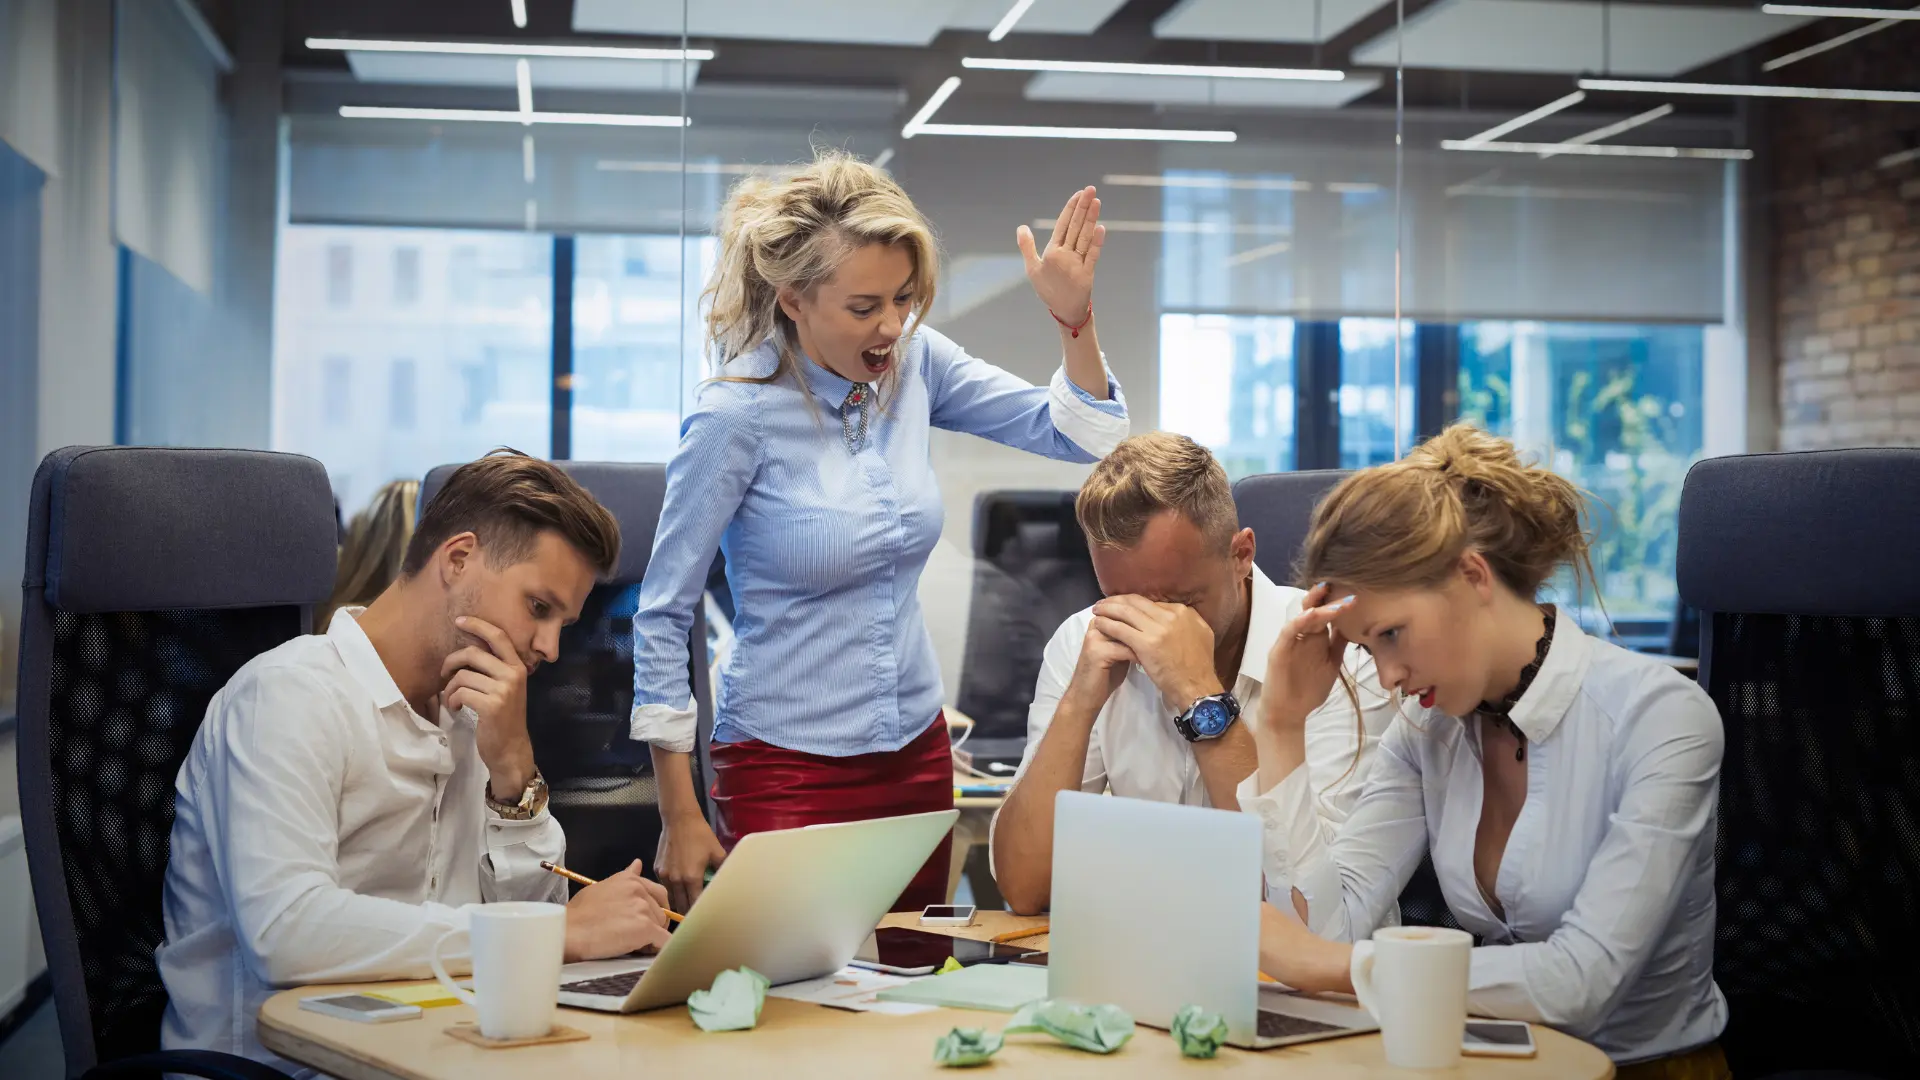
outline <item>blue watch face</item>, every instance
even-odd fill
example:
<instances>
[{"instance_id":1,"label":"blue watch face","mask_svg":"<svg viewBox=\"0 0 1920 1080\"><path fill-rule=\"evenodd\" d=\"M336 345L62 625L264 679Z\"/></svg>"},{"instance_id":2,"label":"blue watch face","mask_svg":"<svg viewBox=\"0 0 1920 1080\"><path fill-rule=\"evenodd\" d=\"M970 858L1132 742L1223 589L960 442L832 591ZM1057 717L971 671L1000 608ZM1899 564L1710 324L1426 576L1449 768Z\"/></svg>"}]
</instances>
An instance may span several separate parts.
<instances>
[{"instance_id":1,"label":"blue watch face","mask_svg":"<svg viewBox=\"0 0 1920 1080\"><path fill-rule=\"evenodd\" d=\"M1193 709L1190 719L1191 726L1200 737L1207 738L1217 737L1225 731L1232 721L1232 715L1225 704L1217 700L1208 700L1200 703Z\"/></svg>"}]
</instances>

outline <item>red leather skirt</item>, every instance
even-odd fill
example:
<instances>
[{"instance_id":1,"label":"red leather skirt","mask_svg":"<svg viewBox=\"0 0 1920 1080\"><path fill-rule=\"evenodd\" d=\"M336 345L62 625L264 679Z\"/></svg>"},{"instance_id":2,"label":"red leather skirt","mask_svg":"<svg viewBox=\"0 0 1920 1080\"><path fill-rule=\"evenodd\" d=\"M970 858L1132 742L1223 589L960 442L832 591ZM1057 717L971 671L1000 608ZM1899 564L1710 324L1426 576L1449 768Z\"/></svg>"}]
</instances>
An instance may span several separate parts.
<instances>
[{"instance_id":1,"label":"red leather skirt","mask_svg":"<svg viewBox=\"0 0 1920 1080\"><path fill-rule=\"evenodd\" d=\"M712 790L717 838L729 851L742 836L757 832L951 809L953 805L953 774L949 736L943 713L919 736L899 750L842 757L821 756L784 749L758 740L711 744L710 755L716 776ZM947 836L894 904L894 911L917 911L927 906L946 903L952 839Z\"/></svg>"}]
</instances>

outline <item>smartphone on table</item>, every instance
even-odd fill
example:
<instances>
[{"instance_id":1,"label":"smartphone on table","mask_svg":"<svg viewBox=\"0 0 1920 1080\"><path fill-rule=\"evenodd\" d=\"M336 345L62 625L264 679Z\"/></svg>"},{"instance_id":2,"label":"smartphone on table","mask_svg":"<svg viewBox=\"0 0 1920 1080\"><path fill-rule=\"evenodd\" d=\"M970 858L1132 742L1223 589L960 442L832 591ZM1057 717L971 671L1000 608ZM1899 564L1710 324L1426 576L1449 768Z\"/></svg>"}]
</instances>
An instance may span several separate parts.
<instances>
[{"instance_id":1,"label":"smartphone on table","mask_svg":"<svg viewBox=\"0 0 1920 1080\"><path fill-rule=\"evenodd\" d=\"M857 966L899 975L927 975L938 969L951 956L964 966L986 963L1006 963L1029 954L1033 951L1014 946L954 937L907 928L880 927L863 943L850 963Z\"/></svg>"},{"instance_id":2,"label":"smartphone on table","mask_svg":"<svg viewBox=\"0 0 1920 1080\"><path fill-rule=\"evenodd\" d=\"M308 997L300 1000L299 1005L303 1009L342 1019L365 1023L381 1023L416 1018L423 1014L421 1006L399 1003L359 993L341 993Z\"/></svg>"},{"instance_id":3,"label":"smartphone on table","mask_svg":"<svg viewBox=\"0 0 1920 1080\"><path fill-rule=\"evenodd\" d=\"M1537 1052L1529 1023L1517 1021L1487 1020L1469 1018L1466 1022L1463 1038L1462 1052L1471 1055L1488 1056L1533 1057Z\"/></svg>"},{"instance_id":4,"label":"smartphone on table","mask_svg":"<svg viewBox=\"0 0 1920 1080\"><path fill-rule=\"evenodd\" d=\"M976 908L972 905L930 905L925 908L918 922L924 926L972 926Z\"/></svg>"}]
</instances>

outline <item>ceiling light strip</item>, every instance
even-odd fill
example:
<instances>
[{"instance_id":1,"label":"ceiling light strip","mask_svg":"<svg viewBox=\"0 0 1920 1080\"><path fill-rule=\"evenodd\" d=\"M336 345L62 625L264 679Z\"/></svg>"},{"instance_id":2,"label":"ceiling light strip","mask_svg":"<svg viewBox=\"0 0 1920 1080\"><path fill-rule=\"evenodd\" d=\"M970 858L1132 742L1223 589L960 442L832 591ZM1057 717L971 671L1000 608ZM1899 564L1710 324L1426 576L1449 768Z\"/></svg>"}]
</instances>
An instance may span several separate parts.
<instances>
[{"instance_id":1,"label":"ceiling light strip","mask_svg":"<svg viewBox=\"0 0 1920 1080\"><path fill-rule=\"evenodd\" d=\"M1290 241L1279 241L1252 248L1235 254L1226 259L1226 265L1230 267L1244 266L1246 264L1290 251L1292 246Z\"/></svg>"},{"instance_id":2,"label":"ceiling light strip","mask_svg":"<svg viewBox=\"0 0 1920 1080\"><path fill-rule=\"evenodd\" d=\"M1745 84L1719 84L1582 78L1576 83L1582 90L1624 92L1666 93L1707 96L1839 100L1897 103L1920 103L1920 92L1839 88L1803 87Z\"/></svg>"},{"instance_id":3,"label":"ceiling light strip","mask_svg":"<svg viewBox=\"0 0 1920 1080\"><path fill-rule=\"evenodd\" d=\"M688 49L540 44L509 42L452 42L325 38L309 38L304 42L307 48L320 51L372 52L459 55L478 55L634 60L700 61L712 60L716 54L711 49L695 48Z\"/></svg>"},{"instance_id":4,"label":"ceiling light strip","mask_svg":"<svg viewBox=\"0 0 1920 1080\"><path fill-rule=\"evenodd\" d=\"M1237 141L1237 134L1229 130L1168 129L959 124L923 124L917 129L916 134L934 135L1136 141L1231 143Z\"/></svg>"},{"instance_id":5,"label":"ceiling light strip","mask_svg":"<svg viewBox=\"0 0 1920 1080\"><path fill-rule=\"evenodd\" d=\"M1004 39L1007 35L1032 6L1035 0L1016 0L990 32L988 36L990 41L998 42Z\"/></svg>"},{"instance_id":6,"label":"ceiling light strip","mask_svg":"<svg viewBox=\"0 0 1920 1080\"><path fill-rule=\"evenodd\" d=\"M523 122L530 123L533 112L532 92L529 62L524 58L516 60L516 82L518 97L519 110L523 117Z\"/></svg>"},{"instance_id":7,"label":"ceiling light strip","mask_svg":"<svg viewBox=\"0 0 1920 1080\"><path fill-rule=\"evenodd\" d=\"M1567 154L1589 156L1731 160L1749 160L1754 156L1752 150L1607 144L1571 145L1563 143L1511 142L1477 142L1469 140L1446 140L1441 143L1442 149L1452 151L1475 151L1547 155Z\"/></svg>"},{"instance_id":8,"label":"ceiling light strip","mask_svg":"<svg viewBox=\"0 0 1920 1080\"><path fill-rule=\"evenodd\" d=\"M1762 70L1770 72L1826 52L1900 24L1900 19L1883 19L1877 22L1838 35L1826 41L1786 54L1763 63ZM1920 6L1916 6L1915 10L1920 10Z\"/></svg>"},{"instance_id":9,"label":"ceiling light strip","mask_svg":"<svg viewBox=\"0 0 1920 1080\"><path fill-rule=\"evenodd\" d=\"M523 154L523 178L525 183L533 184L536 178L535 157L535 142L533 134L525 134L523 138L522 146Z\"/></svg>"},{"instance_id":10,"label":"ceiling light strip","mask_svg":"<svg viewBox=\"0 0 1920 1080\"><path fill-rule=\"evenodd\" d=\"M417 120L452 122L484 122L637 127L686 127L691 122L684 116L562 112L535 112L524 114L516 110L496 110L363 106L343 105L338 114L346 118Z\"/></svg>"},{"instance_id":11,"label":"ceiling light strip","mask_svg":"<svg viewBox=\"0 0 1920 1080\"><path fill-rule=\"evenodd\" d=\"M901 134L903 139L911 139L923 129L926 123L960 86L962 81L959 76L949 76L902 128Z\"/></svg>"},{"instance_id":12,"label":"ceiling light strip","mask_svg":"<svg viewBox=\"0 0 1920 1080\"><path fill-rule=\"evenodd\" d=\"M1102 177L1101 184L1111 186L1245 190L1311 191L1315 186L1310 182L1285 178L1248 178L1207 175L1108 174Z\"/></svg>"},{"instance_id":13,"label":"ceiling light strip","mask_svg":"<svg viewBox=\"0 0 1920 1080\"><path fill-rule=\"evenodd\" d=\"M1890 154L1883 157L1878 161L1878 167L1882 169L1890 169L1909 162L1920 161L1920 147Z\"/></svg>"},{"instance_id":14,"label":"ceiling light strip","mask_svg":"<svg viewBox=\"0 0 1920 1080\"><path fill-rule=\"evenodd\" d=\"M1669 103L1606 126L1563 140L1561 146L1580 146L1600 141L1634 129L1669 115L1675 111L1675 107ZM1543 153L1543 157L1552 155Z\"/></svg>"},{"instance_id":15,"label":"ceiling light strip","mask_svg":"<svg viewBox=\"0 0 1920 1080\"><path fill-rule=\"evenodd\" d=\"M895 148L891 146L887 146L872 160L871 164L876 168L885 169L895 156Z\"/></svg>"},{"instance_id":16,"label":"ceiling light strip","mask_svg":"<svg viewBox=\"0 0 1920 1080\"><path fill-rule=\"evenodd\" d=\"M1583 102L1586 96L1583 91L1576 91L1532 111L1505 122L1462 141L1468 143L1489 142L1543 118Z\"/></svg>"},{"instance_id":17,"label":"ceiling light strip","mask_svg":"<svg viewBox=\"0 0 1920 1080\"><path fill-rule=\"evenodd\" d=\"M1338 82L1348 77L1342 70L1113 62L964 57L961 66L972 69L1095 74L1117 74L1174 77L1313 81Z\"/></svg>"},{"instance_id":18,"label":"ceiling light strip","mask_svg":"<svg viewBox=\"0 0 1920 1080\"><path fill-rule=\"evenodd\" d=\"M1760 8L1766 14L1798 16L1830 17L1856 19L1884 19L1897 21L1910 20L1920 21L1920 10L1891 9L1858 7L1833 7L1813 5L1767 3Z\"/></svg>"},{"instance_id":19,"label":"ceiling light strip","mask_svg":"<svg viewBox=\"0 0 1920 1080\"><path fill-rule=\"evenodd\" d=\"M516 28L524 29L527 24L526 0L510 0L511 17Z\"/></svg>"},{"instance_id":20,"label":"ceiling light strip","mask_svg":"<svg viewBox=\"0 0 1920 1080\"><path fill-rule=\"evenodd\" d=\"M1273 236L1292 236L1292 230L1290 226L1274 223L1232 223L1216 221L1115 220L1103 219L1101 223L1111 232ZM1057 220L1049 218L1034 218L1030 224L1036 231L1052 231L1057 227Z\"/></svg>"}]
</instances>

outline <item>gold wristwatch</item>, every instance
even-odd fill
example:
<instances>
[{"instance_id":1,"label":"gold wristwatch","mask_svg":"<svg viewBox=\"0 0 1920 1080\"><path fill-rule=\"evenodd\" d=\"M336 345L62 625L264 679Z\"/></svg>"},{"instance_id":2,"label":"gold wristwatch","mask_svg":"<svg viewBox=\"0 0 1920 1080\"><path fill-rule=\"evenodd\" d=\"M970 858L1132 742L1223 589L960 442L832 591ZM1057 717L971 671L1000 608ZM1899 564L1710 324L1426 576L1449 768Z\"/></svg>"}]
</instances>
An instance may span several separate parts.
<instances>
[{"instance_id":1,"label":"gold wristwatch","mask_svg":"<svg viewBox=\"0 0 1920 1080\"><path fill-rule=\"evenodd\" d=\"M525 821L535 817L546 807L548 800L548 785L537 768L517 802L507 803L496 800L492 796L490 783L487 789L486 804L503 820Z\"/></svg>"}]
</instances>

